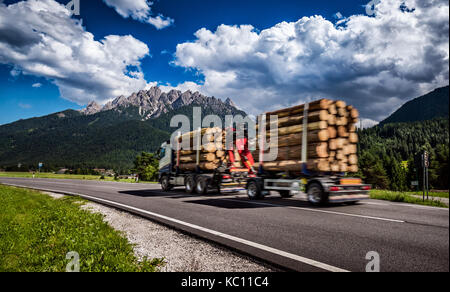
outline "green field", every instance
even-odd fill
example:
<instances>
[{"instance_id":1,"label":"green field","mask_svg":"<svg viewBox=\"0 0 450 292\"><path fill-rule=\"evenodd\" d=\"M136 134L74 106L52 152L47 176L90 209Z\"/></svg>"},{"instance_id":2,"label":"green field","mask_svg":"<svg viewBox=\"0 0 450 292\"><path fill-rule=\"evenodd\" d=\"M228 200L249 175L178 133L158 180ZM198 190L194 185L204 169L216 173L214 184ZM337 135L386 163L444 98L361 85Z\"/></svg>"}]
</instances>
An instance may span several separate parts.
<instances>
[{"instance_id":1,"label":"green field","mask_svg":"<svg viewBox=\"0 0 450 292\"><path fill-rule=\"evenodd\" d=\"M134 179L125 179L115 180L114 177L110 177L106 176L102 180L100 175L83 175L65 174L43 173L35 173L35 178L59 179L67 179L88 180L111 181L117 182L136 183ZM28 172L0 172L0 177L21 178L33 178L33 174ZM153 182L147 182L141 181L138 183L155 183Z\"/></svg>"},{"instance_id":2,"label":"green field","mask_svg":"<svg viewBox=\"0 0 450 292\"><path fill-rule=\"evenodd\" d=\"M65 257L70 252L79 253L80 272L116 272L139 271L151 272L159 270L163 264L163 260L159 259L138 261L134 254L132 246L121 232L116 231L105 222L101 214L93 214L80 208L85 201L76 197L65 197L61 199L54 199L47 195L34 191L0 185L0 272L64 272L70 260Z\"/></svg>"},{"instance_id":3,"label":"green field","mask_svg":"<svg viewBox=\"0 0 450 292\"><path fill-rule=\"evenodd\" d=\"M398 192L382 190L371 190L370 195L372 199L385 200L395 202L400 202L423 205L439 207L447 208L449 206L437 200L432 199L423 201L422 197L422 193L418 192ZM429 196L432 197L449 198L449 193L435 192L429 194Z\"/></svg>"}]
</instances>

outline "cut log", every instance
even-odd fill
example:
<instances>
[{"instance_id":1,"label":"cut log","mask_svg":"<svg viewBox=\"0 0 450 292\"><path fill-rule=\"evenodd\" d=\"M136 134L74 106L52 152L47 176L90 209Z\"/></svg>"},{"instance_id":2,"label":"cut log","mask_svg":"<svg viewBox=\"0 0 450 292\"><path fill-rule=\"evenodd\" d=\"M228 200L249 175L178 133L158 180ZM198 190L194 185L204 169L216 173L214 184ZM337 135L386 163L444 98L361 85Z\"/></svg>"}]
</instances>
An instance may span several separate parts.
<instances>
[{"instance_id":1,"label":"cut log","mask_svg":"<svg viewBox=\"0 0 450 292\"><path fill-rule=\"evenodd\" d=\"M330 170L333 172L339 172L340 170L340 164L336 162L332 163L330 163Z\"/></svg>"},{"instance_id":2,"label":"cut log","mask_svg":"<svg viewBox=\"0 0 450 292\"><path fill-rule=\"evenodd\" d=\"M358 135L359 134L353 133L349 133L349 139L348 139L350 143L354 144L358 143L359 140Z\"/></svg>"},{"instance_id":3,"label":"cut log","mask_svg":"<svg viewBox=\"0 0 450 292\"><path fill-rule=\"evenodd\" d=\"M335 127L328 127L328 129L329 139L333 139L337 137L337 131Z\"/></svg>"},{"instance_id":4,"label":"cut log","mask_svg":"<svg viewBox=\"0 0 450 292\"><path fill-rule=\"evenodd\" d=\"M203 170L214 170L220 166L220 163L206 162L199 164L199 168ZM180 166L179 166L181 170L195 170L197 166L196 163L188 163L184 164L180 164Z\"/></svg>"},{"instance_id":5,"label":"cut log","mask_svg":"<svg viewBox=\"0 0 450 292\"><path fill-rule=\"evenodd\" d=\"M200 154L199 157L201 162L213 162L217 160L217 158L215 154L213 153L207 153L205 154ZM197 155L195 154L191 154L193 155L184 156L180 156L180 162L185 163L195 163L197 160Z\"/></svg>"},{"instance_id":6,"label":"cut log","mask_svg":"<svg viewBox=\"0 0 450 292\"><path fill-rule=\"evenodd\" d=\"M222 131L223 130L217 127L215 128L202 128L200 132L201 135L210 134L221 133ZM191 139L195 136L194 135L198 133L198 130L194 131L192 131L184 134L179 137L181 139L179 140Z\"/></svg>"},{"instance_id":7,"label":"cut log","mask_svg":"<svg viewBox=\"0 0 450 292\"><path fill-rule=\"evenodd\" d=\"M349 116L349 112L345 109L347 108L339 108L338 111L338 116L342 117L346 117L347 119Z\"/></svg>"},{"instance_id":8,"label":"cut log","mask_svg":"<svg viewBox=\"0 0 450 292\"><path fill-rule=\"evenodd\" d=\"M295 125L293 126L278 128L278 136L290 135L291 134L299 133L303 132L303 125ZM308 123L308 131L322 130L328 128L328 125L326 121L319 121L321 122ZM271 135L275 134L276 131L268 131L267 130L266 135L270 137Z\"/></svg>"},{"instance_id":9,"label":"cut log","mask_svg":"<svg viewBox=\"0 0 450 292\"><path fill-rule=\"evenodd\" d=\"M304 116L302 115L296 115L294 116L289 116L281 118L279 118L277 122L275 122L271 123L268 119L266 122L266 129L274 128L275 127L280 128L295 125L301 125L303 124ZM329 113L325 110L319 110L321 111L311 112L308 115L308 123L318 122L323 121L328 121L329 117ZM256 125L256 129L258 130L260 125Z\"/></svg>"},{"instance_id":10,"label":"cut log","mask_svg":"<svg viewBox=\"0 0 450 292\"><path fill-rule=\"evenodd\" d=\"M226 152L222 150L219 150L215 152L216 156L219 158L225 157L226 156Z\"/></svg>"},{"instance_id":11,"label":"cut log","mask_svg":"<svg viewBox=\"0 0 450 292\"><path fill-rule=\"evenodd\" d=\"M302 146L295 146L291 147L282 147L278 149L278 155L276 161L295 160L301 159ZM309 158L327 158L329 154L328 151L328 147L327 143L317 143L319 144L308 145L307 149L307 153ZM255 151L253 155L255 160L259 160L259 151ZM265 154L269 154L266 151Z\"/></svg>"},{"instance_id":12,"label":"cut log","mask_svg":"<svg viewBox=\"0 0 450 292\"><path fill-rule=\"evenodd\" d=\"M295 115L296 114L300 114L304 112L305 104L301 105L272 112L266 113L267 116L270 117L270 115L278 115L278 118ZM330 101L326 99L322 99L311 103L309 105L309 111L311 112L317 110L327 110L330 104Z\"/></svg>"},{"instance_id":13,"label":"cut log","mask_svg":"<svg viewBox=\"0 0 450 292\"><path fill-rule=\"evenodd\" d=\"M337 115L337 109L335 104L333 103L329 106L328 111L330 114L331 115Z\"/></svg>"},{"instance_id":14,"label":"cut log","mask_svg":"<svg viewBox=\"0 0 450 292\"><path fill-rule=\"evenodd\" d=\"M342 101L336 101L335 104L337 108L345 108L346 106L346 102Z\"/></svg>"},{"instance_id":15,"label":"cut log","mask_svg":"<svg viewBox=\"0 0 450 292\"><path fill-rule=\"evenodd\" d=\"M342 138L341 138L337 138L336 141L336 149L343 149L344 145L345 147L346 139Z\"/></svg>"},{"instance_id":16,"label":"cut log","mask_svg":"<svg viewBox=\"0 0 450 292\"><path fill-rule=\"evenodd\" d=\"M336 125L336 116L334 115L329 115L328 119L327 123L328 121L328 125Z\"/></svg>"},{"instance_id":17,"label":"cut log","mask_svg":"<svg viewBox=\"0 0 450 292\"><path fill-rule=\"evenodd\" d=\"M328 142L329 145L328 146L329 149L332 150L337 150L337 139L330 139Z\"/></svg>"},{"instance_id":18,"label":"cut log","mask_svg":"<svg viewBox=\"0 0 450 292\"><path fill-rule=\"evenodd\" d=\"M356 125L354 124L348 124L347 127L348 132L353 133L357 132L356 131Z\"/></svg>"},{"instance_id":19,"label":"cut log","mask_svg":"<svg viewBox=\"0 0 450 292\"><path fill-rule=\"evenodd\" d=\"M345 138L349 137L349 134L346 127L344 126L339 126L337 129L338 135L339 137L343 137Z\"/></svg>"},{"instance_id":20,"label":"cut log","mask_svg":"<svg viewBox=\"0 0 450 292\"><path fill-rule=\"evenodd\" d=\"M349 112L349 116L353 119L358 119L359 117L359 111L355 108L352 107L354 106L347 106L347 111Z\"/></svg>"},{"instance_id":21,"label":"cut log","mask_svg":"<svg viewBox=\"0 0 450 292\"><path fill-rule=\"evenodd\" d=\"M350 165L347 170L349 172L354 173L358 172L359 168L358 169L358 165Z\"/></svg>"},{"instance_id":22,"label":"cut log","mask_svg":"<svg viewBox=\"0 0 450 292\"><path fill-rule=\"evenodd\" d=\"M357 154L357 145L355 144L351 144L344 146L348 149L346 149L346 153L351 154Z\"/></svg>"},{"instance_id":23,"label":"cut log","mask_svg":"<svg viewBox=\"0 0 450 292\"><path fill-rule=\"evenodd\" d=\"M336 118L336 125L339 126L347 126L348 124L348 119L345 117L340 117Z\"/></svg>"},{"instance_id":24,"label":"cut log","mask_svg":"<svg viewBox=\"0 0 450 292\"><path fill-rule=\"evenodd\" d=\"M350 156L349 154L348 161L350 165L357 165L358 163L358 158L356 154L351 154Z\"/></svg>"},{"instance_id":25,"label":"cut log","mask_svg":"<svg viewBox=\"0 0 450 292\"><path fill-rule=\"evenodd\" d=\"M301 132L297 134L293 134L281 136L278 137L278 144L276 144L276 141L272 141L270 138L267 144L264 140L265 145L268 144L270 148L271 147L277 147L275 146L282 147L300 145L302 144L302 140L303 136ZM308 143L325 142L326 142L329 138L328 130L320 130L318 131L313 131L308 133L307 137ZM258 145L259 143L260 142L258 138Z\"/></svg>"}]
</instances>

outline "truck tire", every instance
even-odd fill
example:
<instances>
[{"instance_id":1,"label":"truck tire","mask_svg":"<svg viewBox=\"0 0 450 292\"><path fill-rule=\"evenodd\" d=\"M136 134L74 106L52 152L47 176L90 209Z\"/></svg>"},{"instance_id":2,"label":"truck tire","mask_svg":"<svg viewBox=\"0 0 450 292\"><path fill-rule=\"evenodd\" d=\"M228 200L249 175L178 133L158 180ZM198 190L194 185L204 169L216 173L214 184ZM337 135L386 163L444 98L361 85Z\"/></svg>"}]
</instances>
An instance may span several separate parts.
<instances>
[{"instance_id":1,"label":"truck tire","mask_svg":"<svg viewBox=\"0 0 450 292\"><path fill-rule=\"evenodd\" d=\"M164 175L161 179L161 187L164 192L166 192L172 190L173 186L170 184L170 180L168 176L166 175Z\"/></svg>"},{"instance_id":2,"label":"truck tire","mask_svg":"<svg viewBox=\"0 0 450 292\"><path fill-rule=\"evenodd\" d=\"M283 190L279 191L279 193L280 194L282 198L291 198L294 196L291 193L291 191L286 190Z\"/></svg>"},{"instance_id":3,"label":"truck tire","mask_svg":"<svg viewBox=\"0 0 450 292\"><path fill-rule=\"evenodd\" d=\"M328 197L326 193L325 193L321 184L316 182L312 182L308 187L307 192L307 197L309 202L313 205L322 205L327 203L328 201Z\"/></svg>"},{"instance_id":4,"label":"truck tire","mask_svg":"<svg viewBox=\"0 0 450 292\"><path fill-rule=\"evenodd\" d=\"M201 177L201 176L197 178L196 185L196 192L199 194L203 195L207 194L208 190L208 179L205 177Z\"/></svg>"},{"instance_id":5,"label":"truck tire","mask_svg":"<svg viewBox=\"0 0 450 292\"><path fill-rule=\"evenodd\" d=\"M257 181L251 180L253 181L248 182L247 187L247 194L250 200L259 200L264 198L264 196L262 194L261 188Z\"/></svg>"},{"instance_id":6,"label":"truck tire","mask_svg":"<svg viewBox=\"0 0 450 292\"><path fill-rule=\"evenodd\" d=\"M190 194L195 193L196 189L196 186L195 181L193 176L187 176L186 179L185 184L185 188L186 192Z\"/></svg>"}]
</instances>

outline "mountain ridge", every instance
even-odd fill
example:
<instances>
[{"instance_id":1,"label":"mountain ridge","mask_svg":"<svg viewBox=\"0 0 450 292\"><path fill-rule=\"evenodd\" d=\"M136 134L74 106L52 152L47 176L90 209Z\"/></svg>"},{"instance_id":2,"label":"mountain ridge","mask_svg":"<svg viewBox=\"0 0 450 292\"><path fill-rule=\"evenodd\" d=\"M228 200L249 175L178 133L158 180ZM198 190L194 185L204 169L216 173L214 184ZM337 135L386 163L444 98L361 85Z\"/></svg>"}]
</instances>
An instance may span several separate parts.
<instances>
[{"instance_id":1,"label":"mountain ridge","mask_svg":"<svg viewBox=\"0 0 450 292\"><path fill-rule=\"evenodd\" d=\"M426 94L408 101L387 118L379 123L380 126L391 123L403 123L430 120L436 118L449 117L449 85L436 89Z\"/></svg>"},{"instance_id":2,"label":"mountain ridge","mask_svg":"<svg viewBox=\"0 0 450 292\"><path fill-rule=\"evenodd\" d=\"M174 110L177 110L183 107L192 105L207 106L211 107L215 111L221 112L231 107L238 109L234 102L228 97L225 102L218 98L205 96L198 92L193 92L189 90L182 92L178 90L172 90L168 92L163 92L159 87L155 86L147 90L141 90L126 97L122 95L109 102L102 106L93 101L92 101L83 109L79 111L85 115L92 115L100 112L112 110L118 110L129 107L139 107L139 113L144 120L155 118Z\"/></svg>"},{"instance_id":3,"label":"mountain ridge","mask_svg":"<svg viewBox=\"0 0 450 292\"><path fill-rule=\"evenodd\" d=\"M126 97L119 97L103 106L91 102L82 110L67 110L40 117L31 118L0 126L0 168L8 168L15 167L19 164L26 166L35 167L38 162L43 162L49 171L62 167L71 168L112 168L118 170L127 170L132 167L134 158L142 151L153 152L157 150L163 141L169 140L171 132L176 129L170 127L170 122L172 117L179 114L187 115L192 121L193 107L198 106L202 107L202 116L217 114L223 121L226 115L246 114L234 106L230 98L224 102L213 97L207 97L198 93L174 91L158 94L158 88L153 88L148 91L141 91Z\"/></svg>"}]
</instances>

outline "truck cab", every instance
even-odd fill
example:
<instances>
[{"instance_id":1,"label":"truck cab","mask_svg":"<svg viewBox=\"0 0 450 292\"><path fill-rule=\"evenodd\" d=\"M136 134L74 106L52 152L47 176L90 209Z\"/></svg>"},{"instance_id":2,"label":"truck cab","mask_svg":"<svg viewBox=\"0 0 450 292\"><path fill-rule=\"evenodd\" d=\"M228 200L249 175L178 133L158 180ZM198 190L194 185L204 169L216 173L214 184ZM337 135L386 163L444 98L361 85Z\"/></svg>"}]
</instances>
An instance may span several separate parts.
<instances>
[{"instance_id":1,"label":"truck cab","mask_svg":"<svg viewBox=\"0 0 450 292\"><path fill-rule=\"evenodd\" d=\"M159 152L159 170L160 176L165 173L169 173L172 171L173 159L173 152L171 147L169 143L168 142L164 142L161 146Z\"/></svg>"}]
</instances>

